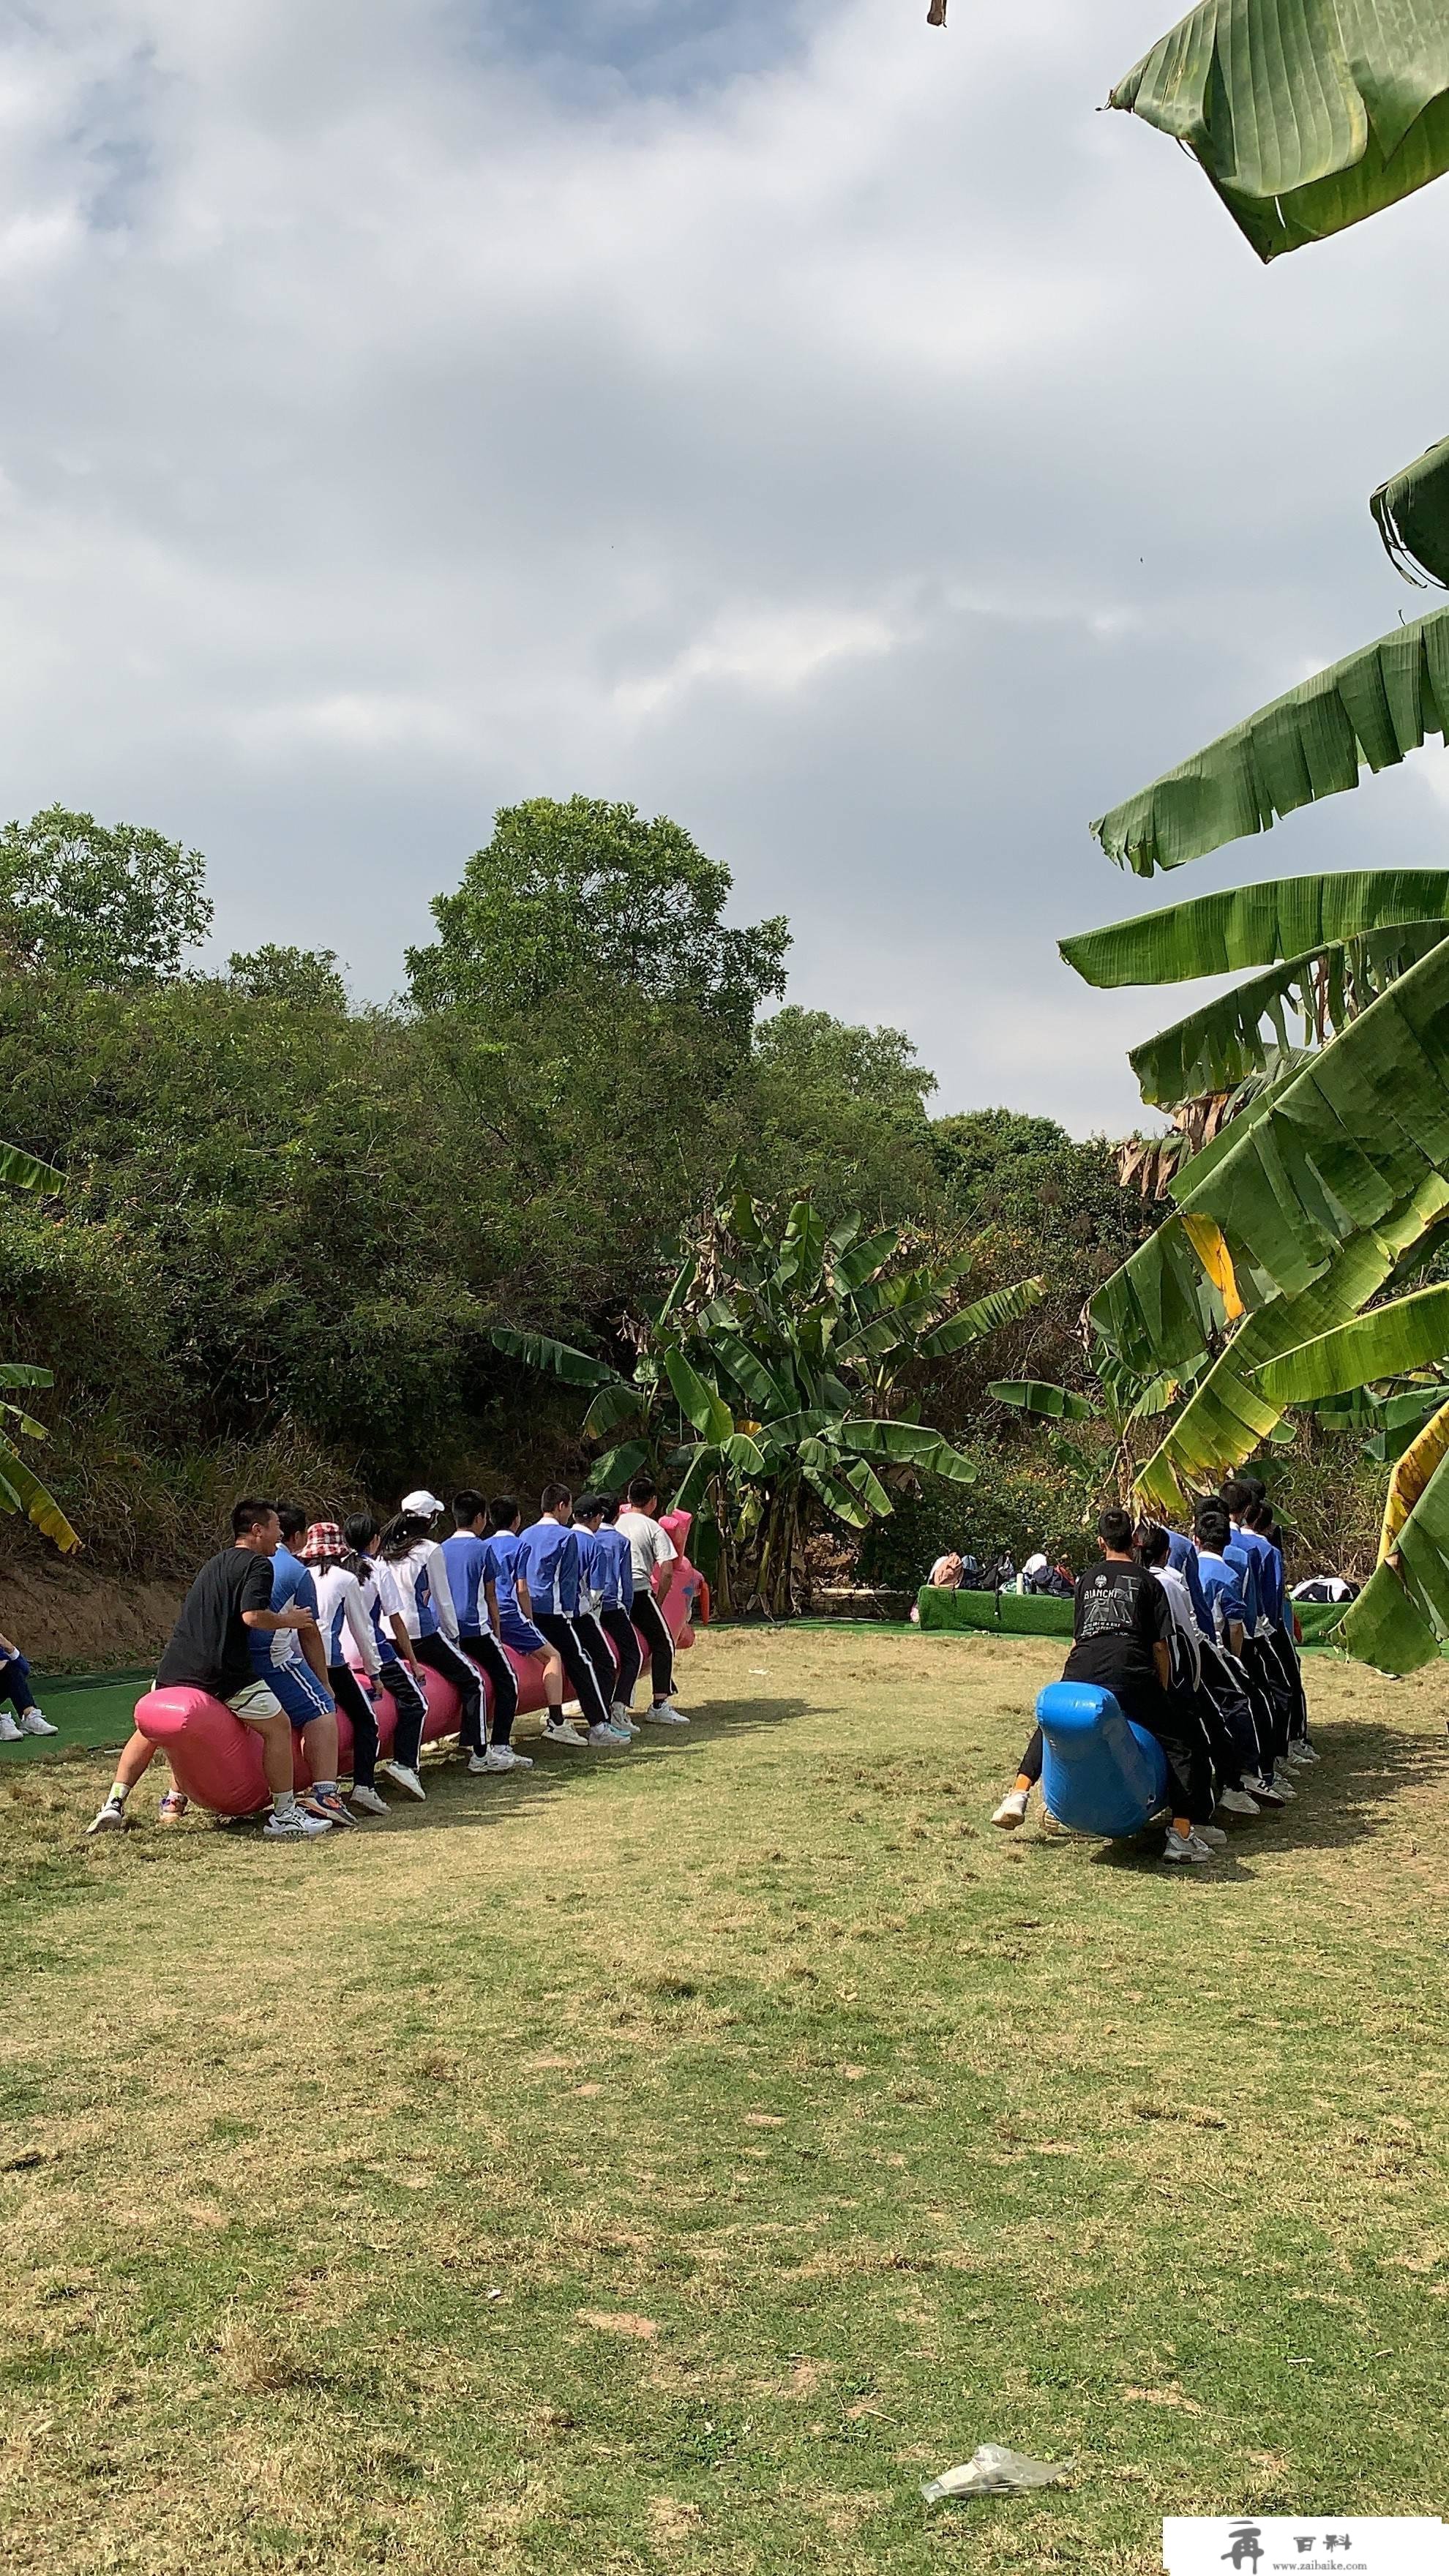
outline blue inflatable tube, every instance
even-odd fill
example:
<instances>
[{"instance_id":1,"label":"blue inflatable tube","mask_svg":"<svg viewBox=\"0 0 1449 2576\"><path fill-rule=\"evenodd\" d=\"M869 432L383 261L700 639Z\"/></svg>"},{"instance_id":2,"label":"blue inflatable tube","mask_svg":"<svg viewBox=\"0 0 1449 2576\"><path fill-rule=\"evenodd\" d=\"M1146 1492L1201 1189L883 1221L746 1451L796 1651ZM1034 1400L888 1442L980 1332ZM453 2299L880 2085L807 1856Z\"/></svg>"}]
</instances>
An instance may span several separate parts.
<instances>
[{"instance_id":1,"label":"blue inflatable tube","mask_svg":"<svg viewBox=\"0 0 1449 2576\"><path fill-rule=\"evenodd\" d=\"M1045 1806L1065 1827L1110 1840L1129 1837L1142 1830L1168 1801L1168 1770L1162 1748L1151 1734L1126 1718L1112 1693L1090 1684L1063 1681L1048 1686L1039 1695L1036 1712L1046 1746L1042 1788Z\"/></svg>"}]
</instances>

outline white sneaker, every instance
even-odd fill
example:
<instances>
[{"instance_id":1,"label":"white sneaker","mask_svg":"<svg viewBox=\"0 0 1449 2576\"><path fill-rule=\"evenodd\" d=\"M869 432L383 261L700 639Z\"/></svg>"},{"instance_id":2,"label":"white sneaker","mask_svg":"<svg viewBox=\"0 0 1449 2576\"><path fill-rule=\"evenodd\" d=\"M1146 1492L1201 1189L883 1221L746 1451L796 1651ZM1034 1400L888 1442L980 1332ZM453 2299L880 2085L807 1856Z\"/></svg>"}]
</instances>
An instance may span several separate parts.
<instances>
[{"instance_id":1,"label":"white sneaker","mask_svg":"<svg viewBox=\"0 0 1449 2576\"><path fill-rule=\"evenodd\" d=\"M1244 1787L1261 1806L1277 1809L1285 1804L1287 1794L1281 1786L1271 1784L1259 1775L1244 1775Z\"/></svg>"},{"instance_id":2,"label":"white sneaker","mask_svg":"<svg viewBox=\"0 0 1449 2576\"><path fill-rule=\"evenodd\" d=\"M678 1726L688 1725L690 1721L684 1714L676 1710L670 1701L651 1706L643 1714L643 1722L647 1724Z\"/></svg>"},{"instance_id":3,"label":"white sneaker","mask_svg":"<svg viewBox=\"0 0 1449 2576\"><path fill-rule=\"evenodd\" d=\"M1289 1767L1294 1770L1305 1769L1311 1766L1316 1758L1308 1749L1300 1744L1289 1746L1285 1759Z\"/></svg>"},{"instance_id":4,"label":"white sneaker","mask_svg":"<svg viewBox=\"0 0 1449 2576\"><path fill-rule=\"evenodd\" d=\"M1319 1753L1307 1739L1301 1739L1292 1750L1294 1758L1302 1765L1309 1766L1317 1764L1322 1758Z\"/></svg>"},{"instance_id":5,"label":"white sneaker","mask_svg":"<svg viewBox=\"0 0 1449 2576\"><path fill-rule=\"evenodd\" d=\"M300 1840L316 1838L331 1832L333 1828L330 1818L311 1814L299 1805L287 1813L279 1814L274 1809L263 1828L263 1838Z\"/></svg>"},{"instance_id":6,"label":"white sneaker","mask_svg":"<svg viewBox=\"0 0 1449 2576\"><path fill-rule=\"evenodd\" d=\"M1212 1824L1201 1824L1193 1827L1193 1837L1213 1848L1221 1848L1227 1845L1229 1838L1224 1829Z\"/></svg>"},{"instance_id":7,"label":"white sneaker","mask_svg":"<svg viewBox=\"0 0 1449 2576\"><path fill-rule=\"evenodd\" d=\"M612 1706L610 1721L614 1726L627 1732L631 1739L641 1731L638 1721L622 1703L616 1703Z\"/></svg>"},{"instance_id":8,"label":"white sneaker","mask_svg":"<svg viewBox=\"0 0 1449 2576\"><path fill-rule=\"evenodd\" d=\"M59 1729L47 1720L39 1709L33 1707L22 1715L19 1721L19 1732L22 1736L51 1737L58 1735Z\"/></svg>"},{"instance_id":9,"label":"white sneaker","mask_svg":"<svg viewBox=\"0 0 1449 2576\"><path fill-rule=\"evenodd\" d=\"M88 1835L112 1831L125 1831L127 1823L124 1807L118 1802L108 1799L86 1830Z\"/></svg>"},{"instance_id":10,"label":"white sneaker","mask_svg":"<svg viewBox=\"0 0 1449 2576\"><path fill-rule=\"evenodd\" d=\"M1169 1826L1165 1839L1162 1857L1165 1862L1202 1864L1211 1860L1211 1850L1193 1831L1184 1837L1173 1827Z\"/></svg>"},{"instance_id":11,"label":"white sneaker","mask_svg":"<svg viewBox=\"0 0 1449 2576\"><path fill-rule=\"evenodd\" d=\"M627 1723L617 1722L610 1720L608 1730L615 1742L624 1747L631 1747L634 1740L634 1732Z\"/></svg>"},{"instance_id":12,"label":"white sneaker","mask_svg":"<svg viewBox=\"0 0 1449 2576\"><path fill-rule=\"evenodd\" d=\"M419 1801L425 1801L426 1793L416 1770L389 1759L384 1761L378 1766L382 1774L411 1797Z\"/></svg>"},{"instance_id":13,"label":"white sneaker","mask_svg":"<svg viewBox=\"0 0 1449 2576\"><path fill-rule=\"evenodd\" d=\"M389 1811L386 1803L373 1786L362 1785L353 1787L350 1802L353 1808L374 1816L386 1816Z\"/></svg>"},{"instance_id":14,"label":"white sneaker","mask_svg":"<svg viewBox=\"0 0 1449 2576\"><path fill-rule=\"evenodd\" d=\"M992 1824L1006 1831L1014 1831L1024 1822L1027 1812L1030 1792L1013 1790L1003 1800L991 1818Z\"/></svg>"},{"instance_id":15,"label":"white sneaker","mask_svg":"<svg viewBox=\"0 0 1449 2576\"><path fill-rule=\"evenodd\" d=\"M21 1731L13 1716L8 1711L0 1714L0 1743L12 1743L21 1741Z\"/></svg>"},{"instance_id":16,"label":"white sneaker","mask_svg":"<svg viewBox=\"0 0 1449 2576\"><path fill-rule=\"evenodd\" d=\"M577 1748L585 1748L590 1738L583 1733L570 1720L562 1720L556 1723L545 1723L544 1740Z\"/></svg>"},{"instance_id":17,"label":"white sneaker","mask_svg":"<svg viewBox=\"0 0 1449 2576\"><path fill-rule=\"evenodd\" d=\"M1222 1791L1217 1803L1219 1811L1243 1817L1252 1817L1261 1815L1262 1810L1259 1802L1244 1789L1229 1789Z\"/></svg>"},{"instance_id":18,"label":"white sneaker","mask_svg":"<svg viewBox=\"0 0 1449 2576\"><path fill-rule=\"evenodd\" d=\"M609 1724L605 1723L590 1724L588 1731L588 1741L591 1746L619 1749L621 1743L633 1741L629 1738L623 1737Z\"/></svg>"},{"instance_id":19,"label":"white sneaker","mask_svg":"<svg viewBox=\"0 0 1449 2576\"><path fill-rule=\"evenodd\" d=\"M1044 1809L1041 1821L1041 1832L1048 1838L1066 1838L1072 1830L1048 1809Z\"/></svg>"},{"instance_id":20,"label":"white sneaker","mask_svg":"<svg viewBox=\"0 0 1449 2576\"><path fill-rule=\"evenodd\" d=\"M523 1756L515 1751L511 1745L492 1745L482 1754L472 1755L468 1766L471 1774L486 1773L501 1774L515 1769L533 1767L532 1758Z\"/></svg>"}]
</instances>

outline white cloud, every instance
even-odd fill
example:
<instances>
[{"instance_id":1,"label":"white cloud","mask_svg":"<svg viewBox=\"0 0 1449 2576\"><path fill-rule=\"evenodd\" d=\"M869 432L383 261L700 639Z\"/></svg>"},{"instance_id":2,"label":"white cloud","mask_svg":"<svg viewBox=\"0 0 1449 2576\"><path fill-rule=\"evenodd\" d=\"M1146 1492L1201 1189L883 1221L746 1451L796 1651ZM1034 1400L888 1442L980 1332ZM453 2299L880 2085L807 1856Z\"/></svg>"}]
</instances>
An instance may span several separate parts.
<instances>
[{"instance_id":1,"label":"white cloud","mask_svg":"<svg viewBox=\"0 0 1449 2576\"><path fill-rule=\"evenodd\" d=\"M61 798L154 822L209 850L222 949L273 934L345 945L364 988L381 994L500 799L579 787L675 812L735 868L741 909L791 912L798 999L906 1024L942 1077L942 1106L1009 1098L1084 1125L1135 1114L1121 1046L1189 1006L1186 996L1086 994L1055 959L1056 933L1265 870L1438 857L1439 770L1428 760L1159 889L1114 884L1085 819L1314 666L1416 609L1382 562L1363 505L1369 486L1444 430L1431 334L1449 191L1430 191L1361 233L1261 272L1183 156L1097 102L1172 13L1152 0L1034 0L933 33L906 0L842 0L828 12L693 0L317 0L304 12L275 0L56 0L0 44L0 734L10 811Z\"/></svg>"}]
</instances>

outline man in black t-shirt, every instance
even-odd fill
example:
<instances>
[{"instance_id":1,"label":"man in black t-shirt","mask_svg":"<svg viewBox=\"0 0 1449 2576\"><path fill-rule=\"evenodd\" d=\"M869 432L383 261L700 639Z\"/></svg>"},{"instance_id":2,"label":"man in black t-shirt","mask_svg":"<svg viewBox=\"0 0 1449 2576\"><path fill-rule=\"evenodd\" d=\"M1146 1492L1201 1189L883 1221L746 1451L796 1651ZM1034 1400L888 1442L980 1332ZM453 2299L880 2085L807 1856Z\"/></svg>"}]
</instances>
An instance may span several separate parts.
<instances>
[{"instance_id":1,"label":"man in black t-shirt","mask_svg":"<svg viewBox=\"0 0 1449 2576\"><path fill-rule=\"evenodd\" d=\"M1206 1742L1180 1718L1169 1697L1171 1610L1164 1591L1132 1554L1133 1525L1127 1511L1110 1507L1098 1517L1097 1531L1103 1557L1079 1578L1074 1593L1074 1638L1062 1678L1110 1691L1125 1715L1158 1739L1166 1758L1174 1813L1163 1856L1173 1861L1206 1861L1212 1850L1193 1830L1193 1822L1210 1823L1213 1811L1211 1765ZM1024 1820L1031 1789L1041 1777L1045 1750L1039 1727L1026 1751L1015 1784L992 1821L1010 1831Z\"/></svg>"},{"instance_id":2,"label":"man in black t-shirt","mask_svg":"<svg viewBox=\"0 0 1449 2576\"><path fill-rule=\"evenodd\" d=\"M309 1612L296 1606L272 1611L272 1560L282 1536L277 1512L270 1503L250 1498L236 1505L232 1513L233 1544L210 1559L194 1580L159 1665L154 1688L193 1688L221 1701L260 1738L272 1810L264 1831L267 1839L308 1840L331 1829L329 1820L303 1809L293 1787L292 1728L277 1699L252 1667L249 1632L316 1626ZM124 1829L126 1800L158 1749L138 1728L122 1753L111 1792L87 1832Z\"/></svg>"}]
</instances>

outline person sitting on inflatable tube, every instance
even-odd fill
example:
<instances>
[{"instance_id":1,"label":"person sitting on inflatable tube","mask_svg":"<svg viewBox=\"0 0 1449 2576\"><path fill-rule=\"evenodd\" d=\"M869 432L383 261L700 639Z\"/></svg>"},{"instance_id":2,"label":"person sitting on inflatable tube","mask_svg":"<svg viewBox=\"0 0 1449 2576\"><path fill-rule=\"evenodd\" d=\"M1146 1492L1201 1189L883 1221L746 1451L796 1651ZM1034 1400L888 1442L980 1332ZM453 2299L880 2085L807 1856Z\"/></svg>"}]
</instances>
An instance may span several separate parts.
<instances>
[{"instance_id":1,"label":"person sitting on inflatable tube","mask_svg":"<svg viewBox=\"0 0 1449 2576\"><path fill-rule=\"evenodd\" d=\"M206 1698L224 1725L239 1726L261 1742L261 1766L273 1808L264 1830L268 1838L293 1841L313 1838L331 1830L331 1821L305 1812L295 1791L293 1729L275 1694L253 1669L252 1640L314 1625L309 1612L294 1603L273 1611L273 1561L282 1539L277 1509L265 1501L246 1498L232 1509L233 1544L210 1559L194 1580L158 1668L155 1690ZM126 1799L158 1751L158 1741L139 1724L123 1752L112 1789L88 1832L124 1830Z\"/></svg>"},{"instance_id":2,"label":"person sitting on inflatable tube","mask_svg":"<svg viewBox=\"0 0 1449 2576\"><path fill-rule=\"evenodd\" d=\"M152 1691L137 1704L135 1733L123 1756L111 1795L91 1831L123 1828L127 1795L160 1749L166 1753L179 1791L222 1818L255 1817L271 1801L277 1812L306 1819L297 1832L273 1838L298 1839L318 1826L295 1793L309 1788L305 1754L294 1730L290 1742L281 1724L274 1726L275 1697L251 1676L257 1699L247 1687L252 1619L237 1610L234 1641L196 1644L184 1639L185 1611ZM255 1624L272 1633L287 1624L301 1630L306 1611L262 1611L261 1598L271 1599L271 1560L280 1532L270 1503L241 1504L237 1546L205 1568L192 1593L236 1552L240 1561L255 1553L267 1561L249 1578L256 1596ZM692 1644L691 1608L705 1587L685 1558L691 1515L680 1512L665 1515L666 1532L676 1552L659 1596L666 1630L682 1649ZM447 1676L425 1666L420 1670L428 1709L423 1734L430 1743L459 1734L460 1695ZM382 1756L378 1774L422 1795L413 1766L409 1781L390 1765L394 1746L407 1742L391 1692L381 1691L372 1702ZM542 1678L536 1661L507 1647L524 1710L544 1706ZM346 1773L352 1762L351 1728L344 1713L338 1720L339 1766ZM291 1782L282 1786L283 1749L292 1764ZM219 1685L230 1678L242 1686L219 1696ZM411 1646L406 1622L397 1622Z\"/></svg>"},{"instance_id":3,"label":"person sitting on inflatable tube","mask_svg":"<svg viewBox=\"0 0 1449 2576\"><path fill-rule=\"evenodd\" d=\"M1024 1821L1031 1789L1043 1777L1049 1813L1063 1826L1116 1838L1140 1830L1166 1801L1172 1811L1163 1857L1174 1863L1206 1862L1212 1847L1198 1828L1207 1827L1214 1840L1212 1776L1207 1747L1199 1728L1179 1716L1169 1697L1171 1610L1163 1590L1132 1555L1132 1519L1114 1506L1102 1512L1096 1526L1103 1557L1080 1577L1075 1588L1074 1635L1062 1682L1041 1693L1037 1725L1013 1787L992 1820L1009 1831Z\"/></svg>"}]
</instances>

